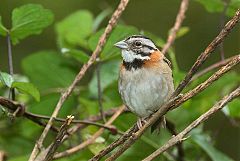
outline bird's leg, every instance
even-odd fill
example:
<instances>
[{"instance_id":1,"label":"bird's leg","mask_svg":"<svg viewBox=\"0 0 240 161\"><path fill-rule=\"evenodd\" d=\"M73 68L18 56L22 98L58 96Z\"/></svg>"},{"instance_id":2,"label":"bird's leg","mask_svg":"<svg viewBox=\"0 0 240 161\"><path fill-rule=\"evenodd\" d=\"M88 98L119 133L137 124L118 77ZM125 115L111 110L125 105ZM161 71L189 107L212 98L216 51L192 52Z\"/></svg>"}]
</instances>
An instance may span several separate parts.
<instances>
[{"instance_id":1,"label":"bird's leg","mask_svg":"<svg viewBox=\"0 0 240 161\"><path fill-rule=\"evenodd\" d=\"M145 118L140 118L140 116L137 122L138 129L141 129L144 125L146 122Z\"/></svg>"}]
</instances>

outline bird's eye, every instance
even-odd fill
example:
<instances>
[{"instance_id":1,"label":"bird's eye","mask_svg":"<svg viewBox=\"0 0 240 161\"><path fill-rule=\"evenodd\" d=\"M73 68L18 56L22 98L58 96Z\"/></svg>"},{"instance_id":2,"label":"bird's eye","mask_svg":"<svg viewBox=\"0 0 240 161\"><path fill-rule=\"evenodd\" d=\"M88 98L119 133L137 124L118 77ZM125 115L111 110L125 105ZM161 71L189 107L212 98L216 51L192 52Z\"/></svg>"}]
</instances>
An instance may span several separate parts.
<instances>
[{"instance_id":1,"label":"bird's eye","mask_svg":"<svg viewBox=\"0 0 240 161\"><path fill-rule=\"evenodd\" d=\"M142 42L140 41L136 41L135 43L135 47L136 46L138 47L142 45Z\"/></svg>"}]
</instances>

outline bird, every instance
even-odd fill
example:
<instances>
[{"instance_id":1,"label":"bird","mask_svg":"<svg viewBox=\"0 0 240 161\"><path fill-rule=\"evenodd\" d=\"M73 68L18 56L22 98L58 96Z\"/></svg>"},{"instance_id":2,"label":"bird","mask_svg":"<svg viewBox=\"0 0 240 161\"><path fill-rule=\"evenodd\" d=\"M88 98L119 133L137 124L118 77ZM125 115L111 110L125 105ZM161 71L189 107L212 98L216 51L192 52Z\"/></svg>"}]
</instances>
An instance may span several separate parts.
<instances>
[{"instance_id":1,"label":"bird","mask_svg":"<svg viewBox=\"0 0 240 161\"><path fill-rule=\"evenodd\" d=\"M139 117L137 123L138 129L142 128L144 122L146 124L146 118L153 114L155 112L165 103L169 100L174 90L173 75L172 76L171 62L164 56L151 39L143 35L132 35L114 44L115 47L121 49L122 62L120 68L118 83L118 89L124 104L125 104L128 109ZM163 117L160 119L162 123L156 123L165 125L165 117Z\"/></svg>"}]
</instances>

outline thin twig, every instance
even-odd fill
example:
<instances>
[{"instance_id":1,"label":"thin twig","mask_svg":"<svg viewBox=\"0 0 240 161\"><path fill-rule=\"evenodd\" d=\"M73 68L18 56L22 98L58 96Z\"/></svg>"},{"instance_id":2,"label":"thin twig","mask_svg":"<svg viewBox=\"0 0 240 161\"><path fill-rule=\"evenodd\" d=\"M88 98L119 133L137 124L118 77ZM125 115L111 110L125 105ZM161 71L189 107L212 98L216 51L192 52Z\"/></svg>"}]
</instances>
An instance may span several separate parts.
<instances>
[{"instance_id":1,"label":"thin twig","mask_svg":"<svg viewBox=\"0 0 240 161\"><path fill-rule=\"evenodd\" d=\"M11 43L11 38L9 33L7 33L7 38L8 54L8 61L9 71L10 75L14 76L12 75L14 74L13 63L12 48ZM15 92L14 88L10 88L9 97L10 99L15 100Z\"/></svg>"},{"instance_id":2,"label":"thin twig","mask_svg":"<svg viewBox=\"0 0 240 161\"><path fill-rule=\"evenodd\" d=\"M103 121L106 122L106 120L103 110L102 100L102 96L101 81L101 62L99 56L97 59L96 73L97 77L97 83L98 95L98 99L99 111L101 115Z\"/></svg>"},{"instance_id":3,"label":"thin twig","mask_svg":"<svg viewBox=\"0 0 240 161\"><path fill-rule=\"evenodd\" d=\"M224 8L221 14L220 19L220 29L224 27L225 21L225 15L230 2L230 0L223 0L224 4ZM225 58L224 49L224 44L222 41L222 44L221 42L219 46L220 50L220 55L222 62Z\"/></svg>"},{"instance_id":4,"label":"thin twig","mask_svg":"<svg viewBox=\"0 0 240 161\"><path fill-rule=\"evenodd\" d=\"M184 79L178 86L173 95L173 97L176 96L181 93L181 92L189 82L195 73L197 72L200 67L205 61L209 56L224 39L230 32L239 21L240 19L240 9L238 9L234 17L229 21L228 22L224 27L219 34L208 46L204 51L197 59L197 60L191 68L189 72L186 75Z\"/></svg>"},{"instance_id":5,"label":"thin twig","mask_svg":"<svg viewBox=\"0 0 240 161\"><path fill-rule=\"evenodd\" d=\"M158 111L151 116L144 126L135 133L131 135L129 139L114 153L107 159L107 161L111 161L116 159L117 158L133 144L146 130L149 127L161 117L166 114L169 110L179 107L180 105L201 92L217 80L224 74L230 70L240 62L240 55L237 55L239 56L235 58L230 61L230 62L215 73L205 81L193 89L183 95L181 95L172 99L167 103L162 106Z\"/></svg>"},{"instance_id":6,"label":"thin twig","mask_svg":"<svg viewBox=\"0 0 240 161\"><path fill-rule=\"evenodd\" d=\"M58 153L54 155L54 159L56 159L68 156L73 154L81 150L91 144L94 143L95 140L104 132L104 128L99 129L91 138L90 138L86 140L82 143L74 147L63 152ZM125 106L121 106L115 114L109 119L105 125L108 126L112 124L119 116L124 110L125 108Z\"/></svg>"},{"instance_id":7,"label":"thin twig","mask_svg":"<svg viewBox=\"0 0 240 161\"><path fill-rule=\"evenodd\" d=\"M182 131L182 132L175 136L171 138L168 142L158 149L153 153L143 160L144 161L150 161L152 160L171 147L187 139L183 138L192 130L205 121L211 116L221 109L228 103L232 101L234 99L240 96L240 85L238 88L233 91L228 95L224 97L218 102L210 109L194 121Z\"/></svg>"},{"instance_id":8,"label":"thin twig","mask_svg":"<svg viewBox=\"0 0 240 161\"><path fill-rule=\"evenodd\" d=\"M56 118L62 106L65 101L71 94L73 90L77 84L82 78L91 65L93 64L100 53L101 52L104 45L105 44L108 37L112 31L113 27L115 27L119 18L127 5L129 0L121 0L119 5L115 12L113 14L110 20L108 25L99 40L96 48L92 55L86 64L85 63L76 77L73 82L69 87L62 95L60 98L48 123L35 145L31 155L29 159L29 161L34 161L39 152L39 146L40 148L43 144L43 142L46 137L49 130L53 123L55 116Z\"/></svg>"},{"instance_id":9,"label":"thin twig","mask_svg":"<svg viewBox=\"0 0 240 161\"><path fill-rule=\"evenodd\" d=\"M18 117L23 116L40 125L44 127L46 126L46 123L42 121L41 120L41 119L48 120L50 119L50 116L41 115L37 114L34 114L30 112L25 111L25 107L23 104L19 104L19 103L8 99L0 96L0 105L12 111L18 111L15 115ZM89 116L91 117L84 119L86 120L73 120L72 123L84 125L92 125L107 129L108 130L111 132L113 131L117 131L117 129L113 126L107 126L103 124L95 122L103 119L102 118L102 117L98 115L94 116ZM107 116L112 116L115 112L118 109L111 109L103 113ZM67 119L59 118L55 118L55 121L61 122L65 122L66 120ZM56 127L55 128L53 125L51 129L56 132L57 132L60 130Z\"/></svg>"},{"instance_id":10,"label":"thin twig","mask_svg":"<svg viewBox=\"0 0 240 161\"><path fill-rule=\"evenodd\" d=\"M178 152L176 159L178 161L184 161L184 155L185 157L184 153L183 144L184 143L180 142L177 144L176 145ZM176 136L178 134L175 126L174 123L167 119L166 122L166 127L170 133L174 136Z\"/></svg>"},{"instance_id":11,"label":"thin twig","mask_svg":"<svg viewBox=\"0 0 240 161\"><path fill-rule=\"evenodd\" d=\"M65 135L67 135L67 131L74 118L74 116L70 115L71 116L67 116L67 118L66 118L64 123L61 127L59 132L55 139L55 140L50 147L46 155L46 157L41 160L47 161L51 161L58 147L60 146Z\"/></svg>"},{"instance_id":12,"label":"thin twig","mask_svg":"<svg viewBox=\"0 0 240 161\"><path fill-rule=\"evenodd\" d=\"M176 18L175 23L171 30L170 29L170 33L168 37L167 42L164 46L161 53L166 54L168 50L172 45L174 42L176 38L177 32L178 32L185 17L185 12L186 12L188 8L189 0L182 0L181 3L179 11Z\"/></svg>"},{"instance_id":13,"label":"thin twig","mask_svg":"<svg viewBox=\"0 0 240 161\"><path fill-rule=\"evenodd\" d=\"M231 59L232 61L232 58L236 57L239 55L234 55L236 56L233 56L227 59L222 60L206 68L201 71L198 72L192 77L191 82L195 80L205 74L213 70L214 69L215 69L227 64Z\"/></svg>"},{"instance_id":14,"label":"thin twig","mask_svg":"<svg viewBox=\"0 0 240 161\"><path fill-rule=\"evenodd\" d=\"M106 148L99 152L100 153L94 156L94 157L89 160L90 161L97 161L101 159L103 157L108 154L114 149L125 142L133 133L137 132L138 128L136 125L133 125L131 128L126 131L124 135L123 135L112 143L106 147Z\"/></svg>"}]
</instances>

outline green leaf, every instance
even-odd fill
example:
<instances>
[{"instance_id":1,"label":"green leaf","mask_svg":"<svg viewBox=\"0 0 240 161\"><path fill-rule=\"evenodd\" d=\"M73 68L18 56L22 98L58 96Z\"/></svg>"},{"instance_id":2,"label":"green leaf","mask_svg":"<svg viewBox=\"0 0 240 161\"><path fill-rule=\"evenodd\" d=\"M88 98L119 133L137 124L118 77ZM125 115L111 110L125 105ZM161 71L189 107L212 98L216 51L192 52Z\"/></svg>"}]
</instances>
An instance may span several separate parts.
<instances>
[{"instance_id":1,"label":"green leaf","mask_svg":"<svg viewBox=\"0 0 240 161\"><path fill-rule=\"evenodd\" d=\"M13 10L12 17L12 27L10 31L11 37L13 44L17 44L20 40L25 38L30 35L33 35L40 34L44 28L48 26L52 23L54 18L53 14L50 10L44 9L41 5L33 4L28 4L23 6L22 6Z\"/></svg>"},{"instance_id":2,"label":"green leaf","mask_svg":"<svg viewBox=\"0 0 240 161\"><path fill-rule=\"evenodd\" d=\"M189 32L190 28L185 26L183 27L181 27L177 33L176 38L179 38L183 36Z\"/></svg>"},{"instance_id":3,"label":"green leaf","mask_svg":"<svg viewBox=\"0 0 240 161\"><path fill-rule=\"evenodd\" d=\"M61 50L64 55L65 53L65 55L73 57L73 58L82 63L86 63L88 61L89 57L89 55L88 55L84 52L80 50L74 49L62 48L62 50Z\"/></svg>"},{"instance_id":4,"label":"green leaf","mask_svg":"<svg viewBox=\"0 0 240 161\"><path fill-rule=\"evenodd\" d=\"M4 72L0 72L0 79L3 84L10 88L11 88L12 84L14 81L13 77L9 74Z\"/></svg>"},{"instance_id":5,"label":"green leaf","mask_svg":"<svg viewBox=\"0 0 240 161\"><path fill-rule=\"evenodd\" d=\"M33 113L44 115L51 115L54 110L57 103L59 99L60 95L59 93L50 93L52 94L43 95L40 102L31 102L31 103L28 110ZM59 113L59 117L66 117L66 115L68 115L74 111L71 110L75 109L75 110L77 109L72 107L76 107L77 103L76 101L76 97L74 96L70 96L64 104L60 112Z\"/></svg>"},{"instance_id":6,"label":"green leaf","mask_svg":"<svg viewBox=\"0 0 240 161\"><path fill-rule=\"evenodd\" d=\"M128 26L118 25L113 31L109 37L104 47L102 52L101 53L101 59L104 60L108 59L112 57L114 57L118 55L120 56L120 50L115 47L114 46L115 43L119 41L124 39L125 38L134 34L139 34L139 32L136 27ZM95 49L97 44L100 37L104 31L104 29L101 30L92 36L89 40L89 46L92 51Z\"/></svg>"},{"instance_id":7,"label":"green leaf","mask_svg":"<svg viewBox=\"0 0 240 161\"><path fill-rule=\"evenodd\" d=\"M40 94L38 90L33 84L25 82L13 82L12 87L17 89L18 91L22 93L31 95L35 100L39 102L40 100Z\"/></svg>"},{"instance_id":8,"label":"green leaf","mask_svg":"<svg viewBox=\"0 0 240 161\"><path fill-rule=\"evenodd\" d=\"M208 12L219 12L223 11L224 7L224 2L221 0L195 0L198 2L203 5Z\"/></svg>"},{"instance_id":9,"label":"green leaf","mask_svg":"<svg viewBox=\"0 0 240 161\"><path fill-rule=\"evenodd\" d=\"M109 61L111 62L106 62L108 63L101 64L100 69L101 85L102 90L103 90L111 84L118 79L118 71L120 62L118 61ZM97 79L96 72L95 72L93 77L89 85L90 92L95 96L97 96Z\"/></svg>"},{"instance_id":10,"label":"green leaf","mask_svg":"<svg viewBox=\"0 0 240 161\"><path fill-rule=\"evenodd\" d=\"M220 0L195 0L198 2L204 6L204 7L207 11L212 13L217 12L223 12L225 7L224 1ZM240 0L231 0L228 5L227 8L226 15L232 17L240 6Z\"/></svg>"},{"instance_id":11,"label":"green leaf","mask_svg":"<svg viewBox=\"0 0 240 161\"><path fill-rule=\"evenodd\" d=\"M40 90L40 91L44 90L48 90L54 88L63 88L69 86L73 80L75 76L76 72L75 72L70 68L72 64L72 62L68 62L68 60L55 52L49 51L44 51L40 52L34 53L27 57L23 59L22 64L23 69L25 74L30 78L31 82L37 86Z\"/></svg>"},{"instance_id":12,"label":"green leaf","mask_svg":"<svg viewBox=\"0 0 240 161\"><path fill-rule=\"evenodd\" d=\"M24 155L22 156L14 157L8 160L11 161L19 161L28 160L29 156L28 155Z\"/></svg>"},{"instance_id":13,"label":"green leaf","mask_svg":"<svg viewBox=\"0 0 240 161\"><path fill-rule=\"evenodd\" d=\"M98 137L97 137L95 141L90 146L89 144L88 148L95 156L97 154L107 146L104 144L106 142L104 138L100 136ZM83 139L86 140L90 139L93 135L92 135L88 132L87 134L86 129L83 133Z\"/></svg>"},{"instance_id":14,"label":"green leaf","mask_svg":"<svg viewBox=\"0 0 240 161\"><path fill-rule=\"evenodd\" d=\"M0 17L0 35L5 36L7 35L8 30L3 26L1 16Z\"/></svg>"},{"instance_id":15,"label":"green leaf","mask_svg":"<svg viewBox=\"0 0 240 161\"><path fill-rule=\"evenodd\" d=\"M239 10L240 4L240 0L231 0L229 5L227 9L227 12L226 12L228 16L233 17L231 16L235 16L234 15L237 10L238 8Z\"/></svg>"},{"instance_id":16,"label":"green leaf","mask_svg":"<svg viewBox=\"0 0 240 161\"><path fill-rule=\"evenodd\" d=\"M112 14L112 9L109 8L104 10L94 19L93 26L93 31L96 31L102 22L106 17L110 15L111 12Z\"/></svg>"},{"instance_id":17,"label":"green leaf","mask_svg":"<svg viewBox=\"0 0 240 161\"><path fill-rule=\"evenodd\" d=\"M240 101L236 99L237 100L235 100L227 105L227 109L229 110L229 115L232 117L236 118L240 118L240 107L239 109L240 105Z\"/></svg>"},{"instance_id":18,"label":"green leaf","mask_svg":"<svg viewBox=\"0 0 240 161\"><path fill-rule=\"evenodd\" d=\"M79 45L85 47L87 47L87 42L86 38L92 33L93 21L93 16L89 11L85 10L80 10L70 15L56 25L56 29L58 37L58 39L62 42L66 41L68 43L75 46L75 45Z\"/></svg>"},{"instance_id":19,"label":"green leaf","mask_svg":"<svg viewBox=\"0 0 240 161\"><path fill-rule=\"evenodd\" d=\"M202 135L198 134L192 136L192 140L200 146L209 156L212 160L213 161L233 161L233 160L223 153L218 150L213 146L206 140L207 136L206 135Z\"/></svg>"}]
</instances>

